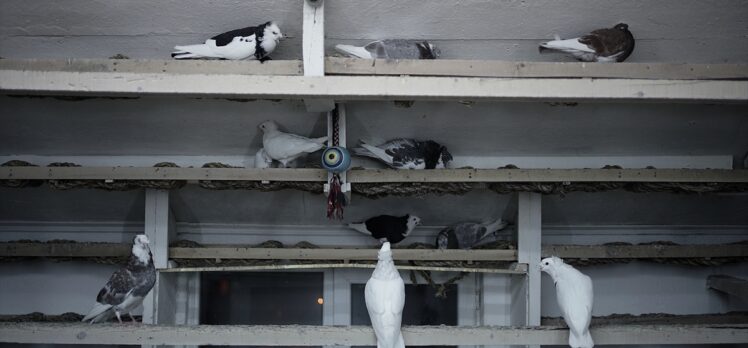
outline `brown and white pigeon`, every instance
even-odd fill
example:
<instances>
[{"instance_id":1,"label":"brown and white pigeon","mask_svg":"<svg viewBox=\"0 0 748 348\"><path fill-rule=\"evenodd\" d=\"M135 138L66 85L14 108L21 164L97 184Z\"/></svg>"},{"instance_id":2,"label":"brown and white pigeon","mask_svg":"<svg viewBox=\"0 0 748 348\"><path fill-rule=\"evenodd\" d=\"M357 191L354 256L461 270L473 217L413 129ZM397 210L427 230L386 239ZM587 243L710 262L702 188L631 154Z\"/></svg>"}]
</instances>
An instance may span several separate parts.
<instances>
[{"instance_id":1,"label":"brown and white pigeon","mask_svg":"<svg viewBox=\"0 0 748 348\"><path fill-rule=\"evenodd\" d=\"M360 146L352 149L353 154L377 159L395 169L427 169L446 168L448 163L454 159L445 146L431 140L424 141L404 138L397 138L375 146L370 144L364 140L360 140Z\"/></svg>"},{"instance_id":2,"label":"brown and white pigeon","mask_svg":"<svg viewBox=\"0 0 748 348\"><path fill-rule=\"evenodd\" d=\"M113 273L106 284L97 295L96 303L90 311L82 320L83 322L90 321L91 323L107 321L115 314L121 324L121 315L126 314L135 322L131 312L140 305L145 297L155 284L156 278L156 272L149 246L149 241L146 235L140 234L135 237L131 254L126 265Z\"/></svg>"},{"instance_id":3,"label":"brown and white pigeon","mask_svg":"<svg viewBox=\"0 0 748 348\"><path fill-rule=\"evenodd\" d=\"M609 63L614 62L622 62L630 56L634 49L635 45L635 40L632 34L628 29L628 25L624 23L620 23L611 28L605 28L592 31L590 34L577 38L561 40L560 38L540 44L539 51L542 53L549 51L556 51L570 54L580 61Z\"/></svg>"}]
</instances>

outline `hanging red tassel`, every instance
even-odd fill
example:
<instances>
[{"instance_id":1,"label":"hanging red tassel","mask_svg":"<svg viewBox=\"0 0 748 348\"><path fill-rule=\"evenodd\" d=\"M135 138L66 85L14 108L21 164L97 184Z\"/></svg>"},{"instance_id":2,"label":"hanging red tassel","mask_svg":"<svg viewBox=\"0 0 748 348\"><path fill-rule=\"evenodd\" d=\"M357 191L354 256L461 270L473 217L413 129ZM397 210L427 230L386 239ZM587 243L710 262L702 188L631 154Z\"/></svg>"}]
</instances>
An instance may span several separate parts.
<instances>
[{"instance_id":1,"label":"hanging red tassel","mask_svg":"<svg viewBox=\"0 0 748 348\"><path fill-rule=\"evenodd\" d=\"M327 202L327 216L329 220L334 218L339 220L343 220L343 211L346 204L346 198L342 191L340 182L340 178L338 174L334 174L331 179L329 183L329 192Z\"/></svg>"}]
</instances>

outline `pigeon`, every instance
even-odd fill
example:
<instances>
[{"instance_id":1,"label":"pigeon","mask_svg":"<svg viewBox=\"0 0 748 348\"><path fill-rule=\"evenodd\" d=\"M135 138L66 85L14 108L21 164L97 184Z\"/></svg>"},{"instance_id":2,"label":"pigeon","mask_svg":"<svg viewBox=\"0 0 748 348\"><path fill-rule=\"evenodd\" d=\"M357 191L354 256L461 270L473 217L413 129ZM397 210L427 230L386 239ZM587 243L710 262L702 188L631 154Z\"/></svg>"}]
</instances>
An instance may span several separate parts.
<instances>
[{"instance_id":1,"label":"pigeon","mask_svg":"<svg viewBox=\"0 0 748 348\"><path fill-rule=\"evenodd\" d=\"M270 59L268 55L274 51L280 40L284 37L276 23L271 21L255 27L248 27L234 30L223 33L206 40L204 44L189 45L181 46L174 46L176 51L171 54L173 58L178 59L213 58L236 60L240 60L249 58L259 60L263 62Z\"/></svg>"},{"instance_id":2,"label":"pigeon","mask_svg":"<svg viewBox=\"0 0 748 348\"><path fill-rule=\"evenodd\" d=\"M446 147L439 144L431 140L422 141L411 139L397 138L380 145L374 146L369 144L365 141L361 139L361 147L351 149L355 155L375 158L396 169L425 169L446 168L449 161L453 159L452 155L448 152Z\"/></svg>"},{"instance_id":3,"label":"pigeon","mask_svg":"<svg viewBox=\"0 0 748 348\"><path fill-rule=\"evenodd\" d=\"M408 214L400 217L388 215L382 215L370 218L363 222L359 223L352 223L347 226L364 234L369 235L383 243L387 242L395 244L401 241L409 235L416 226L420 225L421 219L417 216Z\"/></svg>"},{"instance_id":4,"label":"pigeon","mask_svg":"<svg viewBox=\"0 0 748 348\"><path fill-rule=\"evenodd\" d=\"M549 274L555 283L557 300L564 319L570 329L569 342L570 347L575 348L590 348L595 345L589 331L593 302L593 288L591 278L566 263L560 258L553 256L542 260L539 266L541 270Z\"/></svg>"},{"instance_id":5,"label":"pigeon","mask_svg":"<svg viewBox=\"0 0 748 348\"><path fill-rule=\"evenodd\" d=\"M449 226L439 232L436 241L436 245L438 249L470 249L497 231L506 227L507 223L500 218L495 220L481 223L465 222Z\"/></svg>"},{"instance_id":6,"label":"pigeon","mask_svg":"<svg viewBox=\"0 0 748 348\"><path fill-rule=\"evenodd\" d=\"M132 316L131 311L138 307L156 282L156 271L154 266L151 252L149 248L149 240L146 235L140 234L135 237L130 256L126 265L113 273L106 284L98 293L96 303L90 311L82 320L84 322L88 321L92 323L106 321L115 315L122 324L121 315L127 313L133 322L137 321Z\"/></svg>"},{"instance_id":7,"label":"pigeon","mask_svg":"<svg viewBox=\"0 0 748 348\"><path fill-rule=\"evenodd\" d=\"M258 126L263 132L263 143L265 155L273 160L279 161L283 167L287 167L288 163L305 154L317 151L325 147L325 143L328 138L327 136L318 138L309 138L280 131L276 122L270 120L262 123Z\"/></svg>"},{"instance_id":8,"label":"pigeon","mask_svg":"<svg viewBox=\"0 0 748 348\"><path fill-rule=\"evenodd\" d=\"M273 160L268 155L264 148L260 148L257 152L255 156L255 163L254 161L255 168L267 168L271 167Z\"/></svg>"},{"instance_id":9,"label":"pigeon","mask_svg":"<svg viewBox=\"0 0 748 348\"><path fill-rule=\"evenodd\" d=\"M384 243L378 253L378 261L371 277L365 285L365 302L377 340L377 348L404 348L405 346L401 330L402 317L405 301L405 295L404 282L394 264L390 247L390 243Z\"/></svg>"},{"instance_id":10,"label":"pigeon","mask_svg":"<svg viewBox=\"0 0 748 348\"><path fill-rule=\"evenodd\" d=\"M605 63L622 62L633 52L635 44L634 38L632 34L628 29L628 24L620 23L611 28L605 28L592 31L590 34L577 38L562 40L558 37L552 41L541 43L539 49L542 54L545 50L559 51L565 53L570 54L580 61L589 62L601 62Z\"/></svg>"},{"instance_id":11,"label":"pigeon","mask_svg":"<svg viewBox=\"0 0 748 348\"><path fill-rule=\"evenodd\" d=\"M374 41L362 47L356 46L339 44L335 46L336 51L351 57L366 59L435 59L439 57L441 53L437 47L426 41L418 42L418 41L398 39L387 39Z\"/></svg>"}]
</instances>

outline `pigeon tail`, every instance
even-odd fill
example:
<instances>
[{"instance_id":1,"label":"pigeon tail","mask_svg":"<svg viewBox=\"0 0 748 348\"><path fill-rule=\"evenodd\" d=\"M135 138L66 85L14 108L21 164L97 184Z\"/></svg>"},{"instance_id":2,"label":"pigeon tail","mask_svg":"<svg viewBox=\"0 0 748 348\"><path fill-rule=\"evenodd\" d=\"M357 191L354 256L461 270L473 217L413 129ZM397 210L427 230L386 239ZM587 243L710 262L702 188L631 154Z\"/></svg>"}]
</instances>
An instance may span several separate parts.
<instances>
[{"instance_id":1,"label":"pigeon tail","mask_svg":"<svg viewBox=\"0 0 748 348\"><path fill-rule=\"evenodd\" d=\"M112 307L112 305L104 304L97 302L87 315L81 320L82 322L91 321L91 323L99 322L105 320L104 318L109 316L109 313L107 313Z\"/></svg>"},{"instance_id":2,"label":"pigeon tail","mask_svg":"<svg viewBox=\"0 0 748 348\"><path fill-rule=\"evenodd\" d=\"M364 59L373 59L372 54L363 47L359 47L350 45L337 44L335 47L336 50L341 53L346 55Z\"/></svg>"},{"instance_id":3,"label":"pigeon tail","mask_svg":"<svg viewBox=\"0 0 748 348\"><path fill-rule=\"evenodd\" d=\"M581 52L594 53L594 50L586 45L581 43L576 37L572 39L560 40L556 40L545 42L540 44L539 50L542 54L546 50L552 50L565 52L569 53L576 52Z\"/></svg>"},{"instance_id":4,"label":"pigeon tail","mask_svg":"<svg viewBox=\"0 0 748 348\"><path fill-rule=\"evenodd\" d=\"M206 44L195 44L197 45L174 46L175 52L172 53L172 57L176 59L186 59L193 58L210 57L214 55L212 48Z\"/></svg>"},{"instance_id":5,"label":"pigeon tail","mask_svg":"<svg viewBox=\"0 0 748 348\"><path fill-rule=\"evenodd\" d=\"M385 150L365 143L361 143L361 147L366 151L362 151L356 150L360 148L355 148L353 152L357 154L361 153L362 156L366 156L375 158L381 160L390 165L394 164L393 163L393 157L387 154Z\"/></svg>"},{"instance_id":6,"label":"pigeon tail","mask_svg":"<svg viewBox=\"0 0 748 348\"><path fill-rule=\"evenodd\" d=\"M569 333L569 343L570 347L575 348L590 348L594 347L594 343L590 333L588 329L580 334L576 334L574 331L570 330Z\"/></svg>"},{"instance_id":7,"label":"pigeon tail","mask_svg":"<svg viewBox=\"0 0 748 348\"><path fill-rule=\"evenodd\" d=\"M348 227L353 229L361 233L371 236L371 234L367 229L365 223L361 222L363 223L351 223L347 225Z\"/></svg>"},{"instance_id":8,"label":"pigeon tail","mask_svg":"<svg viewBox=\"0 0 748 348\"><path fill-rule=\"evenodd\" d=\"M508 223L504 221L500 218L494 219L496 220L484 222L483 225L486 227L487 233L492 233L502 229L506 227Z\"/></svg>"},{"instance_id":9,"label":"pigeon tail","mask_svg":"<svg viewBox=\"0 0 748 348\"><path fill-rule=\"evenodd\" d=\"M323 144L327 142L328 141L328 137L326 136L322 137L316 138L311 138L310 140L316 143Z\"/></svg>"}]
</instances>

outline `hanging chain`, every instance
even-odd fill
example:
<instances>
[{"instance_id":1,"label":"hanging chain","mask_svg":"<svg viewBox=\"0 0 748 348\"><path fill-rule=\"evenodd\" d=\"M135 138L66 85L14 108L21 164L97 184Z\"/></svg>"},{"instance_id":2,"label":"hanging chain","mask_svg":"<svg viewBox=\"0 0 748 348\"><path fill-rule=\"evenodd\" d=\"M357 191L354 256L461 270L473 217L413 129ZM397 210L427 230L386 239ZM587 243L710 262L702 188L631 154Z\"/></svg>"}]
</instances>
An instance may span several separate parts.
<instances>
[{"instance_id":1,"label":"hanging chain","mask_svg":"<svg viewBox=\"0 0 748 348\"><path fill-rule=\"evenodd\" d=\"M332 129L333 133L332 146L339 146L339 132L340 134L339 125L339 116L337 104L336 106L332 112Z\"/></svg>"}]
</instances>

